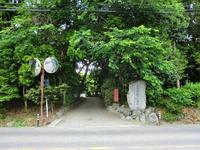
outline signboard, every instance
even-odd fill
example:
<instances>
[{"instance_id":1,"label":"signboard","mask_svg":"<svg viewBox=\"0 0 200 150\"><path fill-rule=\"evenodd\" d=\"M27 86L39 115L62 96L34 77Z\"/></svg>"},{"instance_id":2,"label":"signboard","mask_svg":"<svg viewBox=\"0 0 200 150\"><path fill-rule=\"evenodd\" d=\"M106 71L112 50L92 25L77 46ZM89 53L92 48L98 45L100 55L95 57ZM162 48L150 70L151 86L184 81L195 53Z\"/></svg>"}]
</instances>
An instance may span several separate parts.
<instances>
[{"instance_id":1,"label":"signboard","mask_svg":"<svg viewBox=\"0 0 200 150\"><path fill-rule=\"evenodd\" d=\"M119 101L119 91L116 87L116 89L114 89L114 102L118 103Z\"/></svg>"}]
</instances>

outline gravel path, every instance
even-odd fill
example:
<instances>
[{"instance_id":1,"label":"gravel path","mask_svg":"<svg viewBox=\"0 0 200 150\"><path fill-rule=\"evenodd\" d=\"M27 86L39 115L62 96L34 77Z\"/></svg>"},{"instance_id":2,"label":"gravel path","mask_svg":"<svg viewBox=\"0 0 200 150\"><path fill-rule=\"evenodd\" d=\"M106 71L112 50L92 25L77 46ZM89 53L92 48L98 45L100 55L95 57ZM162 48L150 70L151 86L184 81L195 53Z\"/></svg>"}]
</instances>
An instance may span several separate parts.
<instances>
[{"instance_id":1,"label":"gravel path","mask_svg":"<svg viewBox=\"0 0 200 150\"><path fill-rule=\"evenodd\" d=\"M134 126L137 124L133 124L135 123L129 121L121 120L119 114L114 113L107 111L103 104L103 102L100 98L96 98L92 97L93 98L88 98L83 101L79 106L67 112L61 119L62 120L58 125L57 123L57 127L69 127L92 126L90 127L103 126Z\"/></svg>"}]
</instances>

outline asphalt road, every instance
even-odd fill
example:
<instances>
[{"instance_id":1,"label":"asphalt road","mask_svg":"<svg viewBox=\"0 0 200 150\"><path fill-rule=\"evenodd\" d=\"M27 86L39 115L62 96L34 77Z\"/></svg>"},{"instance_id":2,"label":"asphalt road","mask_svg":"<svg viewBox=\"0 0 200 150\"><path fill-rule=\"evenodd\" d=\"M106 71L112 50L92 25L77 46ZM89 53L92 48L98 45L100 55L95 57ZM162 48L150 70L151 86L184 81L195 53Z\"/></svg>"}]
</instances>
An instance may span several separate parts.
<instances>
[{"instance_id":1,"label":"asphalt road","mask_svg":"<svg viewBox=\"0 0 200 150\"><path fill-rule=\"evenodd\" d=\"M139 124L134 123L121 120L118 114L116 114L106 111L102 104L101 100L97 98L89 98L76 108L68 112L62 117L62 121L56 127L50 128L47 127L43 128L0 128L0 149L5 150L9 149L12 150L126 150L130 149L139 150L200 150L200 125L191 125L187 126L181 125L153 126L146 126Z\"/></svg>"},{"instance_id":2,"label":"asphalt road","mask_svg":"<svg viewBox=\"0 0 200 150\"><path fill-rule=\"evenodd\" d=\"M64 150L68 149L73 150L119 150L127 150L129 149L142 150L200 150L200 126L195 125L185 126L176 126L164 126L160 127L154 126L150 127L144 126L135 126L113 127L109 126L95 127L73 128L27 128L23 129L9 128L0 128L0 149L6 150L8 149L17 150L21 149L26 150Z\"/></svg>"}]
</instances>

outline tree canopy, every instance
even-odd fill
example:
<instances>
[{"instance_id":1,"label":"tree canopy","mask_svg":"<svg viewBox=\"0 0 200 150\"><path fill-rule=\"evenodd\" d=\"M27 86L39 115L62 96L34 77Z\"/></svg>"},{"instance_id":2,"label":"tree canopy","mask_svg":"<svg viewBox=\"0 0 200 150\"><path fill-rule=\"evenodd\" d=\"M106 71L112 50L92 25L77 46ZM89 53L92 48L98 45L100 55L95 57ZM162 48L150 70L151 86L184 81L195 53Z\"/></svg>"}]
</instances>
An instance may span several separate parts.
<instances>
[{"instance_id":1,"label":"tree canopy","mask_svg":"<svg viewBox=\"0 0 200 150\"><path fill-rule=\"evenodd\" d=\"M12 11L1 11L0 14L0 75L0 102L17 100L23 97L23 90L25 86L27 94L32 89L38 89L38 77L33 77L29 64L33 58L38 58L42 63L48 56L54 56L60 61L60 67L57 73L53 75L45 74L50 81L51 85L60 87L61 84L68 84L69 94L74 95L88 89L93 89L92 93L99 93L104 81L111 78L115 80L113 84L120 88L134 80L141 79L146 80L148 87L147 93L150 104L155 104L159 96L163 95L165 90L176 86L176 82L180 82L183 85L189 81L195 82L199 82L200 78L196 75L200 70L199 33L199 15L198 11L199 5L199 1L181 0L122 0L73 0L69 1L59 0L42 0L38 1L32 0L27 1L25 0L18 4L14 4L17 8L11 6ZM1 0L4 9L8 8L5 0ZM77 69L82 69L86 67L85 73L81 74ZM87 81L94 84L91 88L86 86ZM82 66L77 66L80 62ZM90 71L89 77L87 77Z\"/></svg>"}]
</instances>

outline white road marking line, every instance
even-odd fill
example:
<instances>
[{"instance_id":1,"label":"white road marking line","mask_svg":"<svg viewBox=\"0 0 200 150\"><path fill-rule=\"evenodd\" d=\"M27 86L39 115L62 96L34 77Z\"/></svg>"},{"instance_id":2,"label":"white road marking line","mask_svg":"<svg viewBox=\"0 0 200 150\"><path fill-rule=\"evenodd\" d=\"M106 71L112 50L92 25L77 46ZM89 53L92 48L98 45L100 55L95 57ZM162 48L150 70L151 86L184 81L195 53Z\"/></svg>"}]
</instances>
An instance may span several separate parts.
<instances>
[{"instance_id":1,"label":"white road marking line","mask_svg":"<svg viewBox=\"0 0 200 150\"><path fill-rule=\"evenodd\" d=\"M200 145L164 145L158 146L154 145L151 145L147 146L140 146L124 147L94 147L86 148L88 147L82 148L23 148L5 149L8 150L108 150L123 149L121 148L128 149L146 149L144 150L152 149L156 150L157 149L166 149L170 150L168 149L184 148L200 148Z\"/></svg>"},{"instance_id":2,"label":"white road marking line","mask_svg":"<svg viewBox=\"0 0 200 150\"><path fill-rule=\"evenodd\" d=\"M89 149L93 150L111 150L113 148L107 147L93 147Z\"/></svg>"},{"instance_id":3,"label":"white road marking line","mask_svg":"<svg viewBox=\"0 0 200 150\"><path fill-rule=\"evenodd\" d=\"M200 145L163 145L159 146L154 145L150 146L140 146L126 147L129 149L158 149L156 148L162 149L171 148L169 149L180 148L200 148Z\"/></svg>"}]
</instances>

